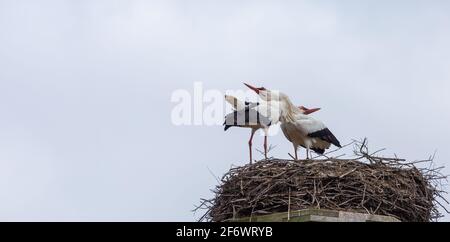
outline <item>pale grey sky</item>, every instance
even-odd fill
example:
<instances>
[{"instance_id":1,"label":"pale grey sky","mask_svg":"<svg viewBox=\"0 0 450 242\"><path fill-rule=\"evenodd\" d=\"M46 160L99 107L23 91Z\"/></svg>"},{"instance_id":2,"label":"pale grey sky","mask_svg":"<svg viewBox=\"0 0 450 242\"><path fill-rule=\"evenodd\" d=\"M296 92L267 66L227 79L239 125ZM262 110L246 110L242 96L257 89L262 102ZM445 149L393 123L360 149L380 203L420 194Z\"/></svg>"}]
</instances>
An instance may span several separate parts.
<instances>
[{"instance_id":1,"label":"pale grey sky","mask_svg":"<svg viewBox=\"0 0 450 242\"><path fill-rule=\"evenodd\" d=\"M220 176L233 165L247 163L247 148L248 130L234 129L224 133L221 126L173 126L169 117L174 103L169 102L173 91L180 88L192 91L194 82L203 82L204 88L221 90L245 88L241 82L246 81L285 92L298 104L323 108L315 116L325 122L342 143L368 136L372 149L387 148L386 155L396 154L409 159L424 159L437 150L436 164L447 166L445 173L450 175L450 113L450 1L405 1L184 1L56 0L28 1L0 0L0 164L0 220L61 220L192 221L197 218L191 211L201 197L210 197L216 181L207 168ZM272 155L285 158L292 148L281 134L268 140L277 146ZM262 144L262 137L255 137L255 147Z\"/></svg>"}]
</instances>

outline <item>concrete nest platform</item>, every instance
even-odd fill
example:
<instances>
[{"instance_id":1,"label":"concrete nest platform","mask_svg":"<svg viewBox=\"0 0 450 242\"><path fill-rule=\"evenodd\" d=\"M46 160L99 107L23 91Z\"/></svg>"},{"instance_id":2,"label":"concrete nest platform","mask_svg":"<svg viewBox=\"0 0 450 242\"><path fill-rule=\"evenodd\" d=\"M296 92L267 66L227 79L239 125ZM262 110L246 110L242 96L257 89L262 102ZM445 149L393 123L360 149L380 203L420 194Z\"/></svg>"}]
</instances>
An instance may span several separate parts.
<instances>
[{"instance_id":1,"label":"concrete nest platform","mask_svg":"<svg viewBox=\"0 0 450 242\"><path fill-rule=\"evenodd\" d=\"M306 210L290 211L291 212L276 213L265 215L250 217L230 219L226 222L401 222L398 219L391 216L376 215L370 214L340 211L333 210L317 209L304 209Z\"/></svg>"},{"instance_id":2,"label":"concrete nest platform","mask_svg":"<svg viewBox=\"0 0 450 242\"><path fill-rule=\"evenodd\" d=\"M273 218L274 214L285 214L278 221L286 221L288 216L297 221L302 221L309 216L309 221L320 220L322 215L310 213L313 211L331 211L328 220L344 221L347 215L352 212L357 221L373 221L377 218L389 218L380 220L411 222L423 222L434 221L442 216L437 208L440 206L445 209L438 200L447 201L441 196L442 191L438 189L440 180L446 178L436 169L420 169L415 166L418 162L408 162L395 158L385 158L370 156L365 153L353 159L344 159L332 158L294 161L290 160L273 159L263 160L240 167L235 167L229 170L223 177L220 183L214 190L214 199L202 199L202 203L197 209L207 209L199 221L248 221L252 218ZM308 215L296 216L305 212L300 211L310 211Z\"/></svg>"}]
</instances>

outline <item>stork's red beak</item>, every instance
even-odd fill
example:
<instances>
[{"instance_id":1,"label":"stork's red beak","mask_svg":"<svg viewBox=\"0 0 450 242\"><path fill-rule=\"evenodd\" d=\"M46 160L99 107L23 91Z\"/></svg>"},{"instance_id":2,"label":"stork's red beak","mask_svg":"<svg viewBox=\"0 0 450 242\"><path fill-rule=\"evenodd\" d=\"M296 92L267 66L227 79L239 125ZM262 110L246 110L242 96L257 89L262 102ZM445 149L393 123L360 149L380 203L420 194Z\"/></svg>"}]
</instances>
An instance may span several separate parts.
<instances>
[{"instance_id":1,"label":"stork's red beak","mask_svg":"<svg viewBox=\"0 0 450 242\"><path fill-rule=\"evenodd\" d=\"M244 83L246 86L254 91L258 94L259 94L260 90L257 88L248 84Z\"/></svg>"},{"instance_id":2,"label":"stork's red beak","mask_svg":"<svg viewBox=\"0 0 450 242\"><path fill-rule=\"evenodd\" d=\"M320 108L315 108L309 109L303 106L298 107L305 112L303 113L307 115L308 115L315 112L320 110Z\"/></svg>"}]
</instances>

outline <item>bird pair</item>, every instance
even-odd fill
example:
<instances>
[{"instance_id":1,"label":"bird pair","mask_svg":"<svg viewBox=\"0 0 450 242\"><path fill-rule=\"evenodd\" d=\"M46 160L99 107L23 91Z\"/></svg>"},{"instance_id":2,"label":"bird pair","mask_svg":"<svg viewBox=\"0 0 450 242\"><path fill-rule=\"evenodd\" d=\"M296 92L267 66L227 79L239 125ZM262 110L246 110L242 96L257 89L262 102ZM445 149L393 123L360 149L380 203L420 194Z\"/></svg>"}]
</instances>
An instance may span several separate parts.
<instances>
[{"instance_id":1,"label":"bird pair","mask_svg":"<svg viewBox=\"0 0 450 242\"><path fill-rule=\"evenodd\" d=\"M308 115L321 109L319 108L309 109L302 106L298 107L292 104L291 100L286 94L276 91L269 90L263 87L257 88L251 85L244 83L248 87L256 93L257 93L261 100L255 103L247 102L240 102L237 98L227 95L224 98L234 107L235 111L227 115L224 123L225 131L232 127L240 127L251 128L251 135L248 142L249 146L250 164L252 161L252 142L254 134L257 130L261 129L265 132L264 140L264 155L267 160L267 142L268 130L270 126L281 122L281 128L285 136L293 145L294 149L295 159L298 160L297 150L300 145L306 149L306 158L309 159L310 149L317 153L322 154L329 148L331 144L341 148L340 143L327 127L320 121L313 118Z\"/></svg>"}]
</instances>

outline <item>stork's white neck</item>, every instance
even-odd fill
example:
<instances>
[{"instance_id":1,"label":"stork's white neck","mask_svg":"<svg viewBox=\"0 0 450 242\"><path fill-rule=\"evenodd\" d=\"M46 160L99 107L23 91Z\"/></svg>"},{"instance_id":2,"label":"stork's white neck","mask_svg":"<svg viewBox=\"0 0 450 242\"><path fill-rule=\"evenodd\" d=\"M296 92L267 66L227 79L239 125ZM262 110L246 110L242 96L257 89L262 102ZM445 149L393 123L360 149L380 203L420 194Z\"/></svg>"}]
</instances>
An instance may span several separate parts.
<instances>
[{"instance_id":1,"label":"stork's white neck","mask_svg":"<svg viewBox=\"0 0 450 242\"><path fill-rule=\"evenodd\" d=\"M281 116L281 120L284 122L294 122L296 116L303 115L301 111L291 102L290 98L286 95L281 95L280 99L282 112Z\"/></svg>"}]
</instances>

